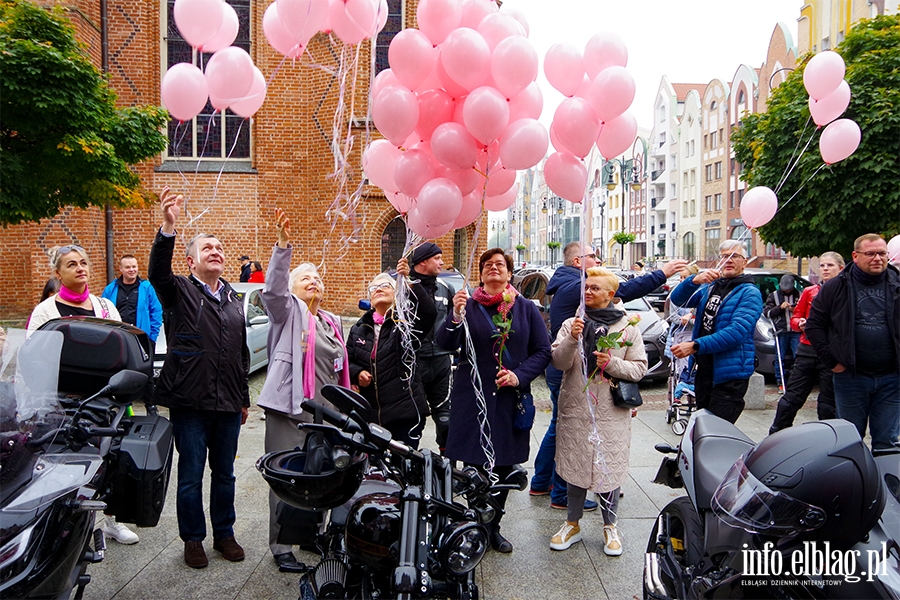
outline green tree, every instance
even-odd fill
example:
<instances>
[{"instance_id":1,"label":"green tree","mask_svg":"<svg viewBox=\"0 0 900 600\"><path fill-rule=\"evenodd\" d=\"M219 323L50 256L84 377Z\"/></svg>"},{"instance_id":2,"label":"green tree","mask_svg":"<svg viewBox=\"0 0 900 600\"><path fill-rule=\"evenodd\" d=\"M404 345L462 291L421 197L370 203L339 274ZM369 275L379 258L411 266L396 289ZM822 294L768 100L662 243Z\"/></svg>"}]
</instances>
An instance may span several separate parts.
<instances>
[{"instance_id":1,"label":"green tree","mask_svg":"<svg viewBox=\"0 0 900 600\"><path fill-rule=\"evenodd\" d=\"M851 103L843 117L855 120L862 130L862 143L852 156L814 174L823 164L818 148L821 131L816 131L809 146L779 192L779 210L770 223L760 228L762 238L787 250L796 256L812 256L834 249L849 258L854 239L863 233L880 232L888 238L900 232L900 164L898 160L898 141L900 137L900 16L881 16L858 23L836 49L846 63L846 79L852 91ZM752 186L763 185L775 189L792 158L801 150L815 128L808 109L808 95L803 85L803 67L813 55L808 55L771 96L767 112L747 115L733 137L736 158L744 166L742 176Z\"/></svg>"},{"instance_id":2,"label":"green tree","mask_svg":"<svg viewBox=\"0 0 900 600\"><path fill-rule=\"evenodd\" d=\"M147 193L141 187L139 177L129 166L156 155L166 147L166 137L161 131L168 119L168 113L160 107L115 108L116 95L97 68L93 66L75 38L73 28L59 7L45 10L26 0L0 0L0 166L0 224L6 225L38 220L56 215L67 204L78 207L103 206L108 202L116 206L141 206Z\"/></svg>"}]
</instances>

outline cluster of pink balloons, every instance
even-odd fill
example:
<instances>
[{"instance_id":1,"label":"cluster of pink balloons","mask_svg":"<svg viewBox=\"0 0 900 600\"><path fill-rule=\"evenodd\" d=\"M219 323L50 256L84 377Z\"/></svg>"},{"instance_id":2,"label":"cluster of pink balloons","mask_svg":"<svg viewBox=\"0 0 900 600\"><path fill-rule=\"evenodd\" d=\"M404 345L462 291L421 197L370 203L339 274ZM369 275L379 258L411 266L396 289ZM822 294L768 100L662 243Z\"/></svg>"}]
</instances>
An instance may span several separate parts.
<instances>
[{"instance_id":1,"label":"cluster of pink balloons","mask_svg":"<svg viewBox=\"0 0 900 600\"><path fill-rule=\"evenodd\" d=\"M841 161L853 154L861 141L861 132L859 126L851 119L838 119L848 108L851 97L851 91L848 83L844 80L845 64L841 56L834 51L824 51L814 56L806 65L803 76L804 85L810 97L808 103L811 116L818 127L825 127L819 142L821 156L828 165Z\"/></svg>"},{"instance_id":2,"label":"cluster of pink balloons","mask_svg":"<svg viewBox=\"0 0 900 600\"><path fill-rule=\"evenodd\" d=\"M611 158L619 155L633 144L637 131L637 120L628 110L635 96L635 81L627 70L627 49L620 37L610 32L602 32L592 37L586 45L583 52L572 44L560 43L551 47L545 56L544 72L551 85L567 97L556 110L550 129L550 140L557 152L549 157L544 167L544 177L552 191L561 197L576 203L581 203L587 181L587 170L582 159L588 155L595 143L602 157Z\"/></svg>"},{"instance_id":3,"label":"cluster of pink balloons","mask_svg":"<svg viewBox=\"0 0 900 600\"><path fill-rule=\"evenodd\" d=\"M417 7L418 29L404 29L391 42L388 55L390 67L377 75L372 86L372 119L385 139L372 142L363 155L363 167L370 181L384 190L387 198L400 213L406 214L409 227L422 237L433 238L474 222L483 209L503 211L514 203L517 195L516 170L532 167L543 159L549 146L549 133L537 120L543 107L543 97L535 81L538 71L538 56L527 36L529 27L523 15L516 10L500 9L492 0L422 0Z\"/></svg>"},{"instance_id":4,"label":"cluster of pink balloons","mask_svg":"<svg viewBox=\"0 0 900 600\"><path fill-rule=\"evenodd\" d=\"M777 196L773 190L765 186L758 186L748 190L741 200L740 209L741 216L744 223L748 228L756 228L766 224L773 218L778 208Z\"/></svg>"},{"instance_id":5,"label":"cluster of pink balloons","mask_svg":"<svg viewBox=\"0 0 900 600\"><path fill-rule=\"evenodd\" d=\"M201 52L213 54L206 66L205 73L191 63L178 63L169 68L161 81L161 97L163 104L176 120L187 121L196 116L210 101L214 109L222 111L229 107L236 115L248 118L255 114L264 102L266 94L266 81L246 51L232 45L238 32L238 18L233 8L223 0L175 0L174 15L176 25L183 38L194 48Z\"/></svg>"},{"instance_id":6,"label":"cluster of pink balloons","mask_svg":"<svg viewBox=\"0 0 900 600\"><path fill-rule=\"evenodd\" d=\"M340 40L351 45L376 36L385 26L388 16L387 0L275 0L265 11L263 21L263 30L270 45L278 52L289 58L295 59L300 57L305 50L310 39L319 32L326 33L333 32Z\"/></svg>"},{"instance_id":7,"label":"cluster of pink balloons","mask_svg":"<svg viewBox=\"0 0 900 600\"><path fill-rule=\"evenodd\" d=\"M888 256L888 260L892 263L896 265L900 264L900 235L896 235L888 242L887 246Z\"/></svg>"}]
</instances>

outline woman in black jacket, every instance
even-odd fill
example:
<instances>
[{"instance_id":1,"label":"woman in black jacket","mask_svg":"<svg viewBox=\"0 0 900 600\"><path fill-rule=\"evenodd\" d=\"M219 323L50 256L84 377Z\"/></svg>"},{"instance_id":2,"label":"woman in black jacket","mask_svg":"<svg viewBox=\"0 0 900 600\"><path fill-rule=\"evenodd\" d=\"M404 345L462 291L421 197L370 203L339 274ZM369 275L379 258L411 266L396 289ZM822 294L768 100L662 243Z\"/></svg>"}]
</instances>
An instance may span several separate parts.
<instances>
[{"instance_id":1,"label":"woman in black jacket","mask_svg":"<svg viewBox=\"0 0 900 600\"><path fill-rule=\"evenodd\" d=\"M360 392L370 403L375 421L390 431L393 438L418 448L419 438L429 411L420 377L415 370L415 352L419 346L419 337L433 328L436 312L433 300L418 281L410 286L411 314L415 315L411 327L413 334L410 339L404 341L394 304L396 283L389 275L382 273L369 282L368 291L372 306L351 329L347 342L350 365L351 382L359 387ZM410 271L406 258L399 260L397 268L399 274L408 277Z\"/></svg>"}]
</instances>

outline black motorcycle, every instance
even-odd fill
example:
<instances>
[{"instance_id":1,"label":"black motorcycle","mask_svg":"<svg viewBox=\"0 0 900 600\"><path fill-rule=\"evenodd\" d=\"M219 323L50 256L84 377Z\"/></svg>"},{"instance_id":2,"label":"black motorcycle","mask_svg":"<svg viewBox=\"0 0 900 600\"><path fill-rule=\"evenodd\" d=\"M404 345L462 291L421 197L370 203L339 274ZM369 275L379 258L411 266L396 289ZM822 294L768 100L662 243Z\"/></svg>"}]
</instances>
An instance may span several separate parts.
<instances>
[{"instance_id":1,"label":"black motorcycle","mask_svg":"<svg viewBox=\"0 0 900 600\"><path fill-rule=\"evenodd\" d=\"M152 365L146 333L125 324L81 317L52 320L26 338L23 331L10 331L0 367L0 598L70 598L80 598L91 578L86 572L88 565L103 560L106 545L103 534L95 525L98 511L115 515L118 521L146 527L157 525L163 508L172 459L173 442L170 422L160 416L128 415L131 402L145 396Z\"/></svg>"},{"instance_id":2,"label":"black motorcycle","mask_svg":"<svg viewBox=\"0 0 900 600\"><path fill-rule=\"evenodd\" d=\"M687 494L671 502L659 514L649 540L643 570L644 599L755 598L833 599L900 599L900 449L870 452L851 423L839 419L806 423L772 434L757 445L731 423L702 410L694 412L678 449L662 443L656 450L677 456L664 458L655 482L686 490Z\"/></svg>"},{"instance_id":3,"label":"black motorcycle","mask_svg":"<svg viewBox=\"0 0 900 600\"><path fill-rule=\"evenodd\" d=\"M308 400L303 406L329 424L305 424L301 426L309 431L304 448L267 454L258 460L257 467L279 499L300 510L331 511L323 532L314 541L322 559L301 578L301 598L438 598L475 599L479 596L473 573L491 544L486 527L500 509L492 494L505 490L524 490L528 478L523 468L516 469L503 481L493 483L475 468L454 469L449 460L426 449L418 451L392 439L388 430L369 422L370 408L363 397L341 387L325 386L322 394L342 412L338 413ZM455 501L456 496L464 497L468 505Z\"/></svg>"}]
</instances>

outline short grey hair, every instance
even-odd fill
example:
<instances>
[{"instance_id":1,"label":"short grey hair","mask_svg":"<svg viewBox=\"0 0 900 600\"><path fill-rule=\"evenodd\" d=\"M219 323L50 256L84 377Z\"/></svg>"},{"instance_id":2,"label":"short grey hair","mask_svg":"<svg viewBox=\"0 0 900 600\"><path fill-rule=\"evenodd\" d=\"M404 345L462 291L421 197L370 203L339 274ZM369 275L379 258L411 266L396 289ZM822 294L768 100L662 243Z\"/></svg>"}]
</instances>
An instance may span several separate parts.
<instances>
[{"instance_id":1,"label":"short grey hair","mask_svg":"<svg viewBox=\"0 0 900 600\"><path fill-rule=\"evenodd\" d=\"M305 262L300 264L294 269L291 272L289 278L289 290L293 290L295 282L304 274L310 272L315 274L315 276L321 278L319 274L317 266L312 263ZM325 291L324 283L321 283L320 287L323 295Z\"/></svg>"},{"instance_id":2,"label":"short grey hair","mask_svg":"<svg viewBox=\"0 0 900 600\"><path fill-rule=\"evenodd\" d=\"M214 234L200 233L190 239L187 244L185 250L185 257L194 256L192 257L198 258L198 253L196 250L196 245L199 240L204 239L212 238L216 238Z\"/></svg>"},{"instance_id":3,"label":"short grey hair","mask_svg":"<svg viewBox=\"0 0 900 600\"><path fill-rule=\"evenodd\" d=\"M725 240L720 243L718 249L719 253L728 252L733 254L737 254L739 250L741 256L747 258L744 254L744 242L740 240L728 239L730 240Z\"/></svg>"}]
</instances>

